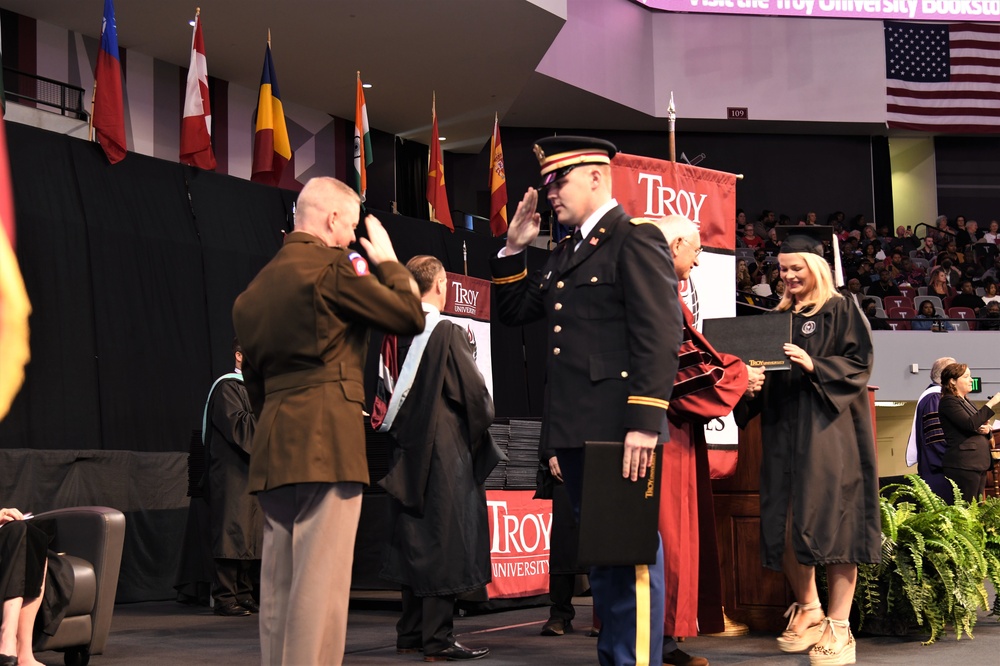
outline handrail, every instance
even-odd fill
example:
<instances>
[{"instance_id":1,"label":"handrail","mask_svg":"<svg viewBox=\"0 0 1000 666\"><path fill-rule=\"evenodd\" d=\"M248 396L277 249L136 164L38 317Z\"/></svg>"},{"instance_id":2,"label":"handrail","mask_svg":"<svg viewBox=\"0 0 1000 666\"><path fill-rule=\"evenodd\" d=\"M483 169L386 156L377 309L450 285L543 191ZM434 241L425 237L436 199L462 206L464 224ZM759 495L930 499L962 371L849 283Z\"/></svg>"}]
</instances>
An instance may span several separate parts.
<instances>
[{"instance_id":1,"label":"handrail","mask_svg":"<svg viewBox=\"0 0 1000 666\"><path fill-rule=\"evenodd\" d=\"M73 116L80 120L88 120L88 115L83 105L84 89L67 83L6 67L3 67L3 84L6 97L26 105L41 105L55 109L63 116Z\"/></svg>"}]
</instances>

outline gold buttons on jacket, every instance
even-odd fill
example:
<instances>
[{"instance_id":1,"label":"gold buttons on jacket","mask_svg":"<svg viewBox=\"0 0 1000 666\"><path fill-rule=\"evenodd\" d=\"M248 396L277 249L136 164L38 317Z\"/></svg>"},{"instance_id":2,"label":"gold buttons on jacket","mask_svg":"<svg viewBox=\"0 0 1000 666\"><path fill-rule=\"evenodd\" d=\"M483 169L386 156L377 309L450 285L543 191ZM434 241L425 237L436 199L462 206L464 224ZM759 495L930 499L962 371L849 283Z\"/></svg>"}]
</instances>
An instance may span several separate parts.
<instances>
[{"instance_id":1,"label":"gold buttons on jacket","mask_svg":"<svg viewBox=\"0 0 1000 666\"><path fill-rule=\"evenodd\" d=\"M629 374L627 371L623 371L620 373L622 378L628 378Z\"/></svg>"},{"instance_id":2,"label":"gold buttons on jacket","mask_svg":"<svg viewBox=\"0 0 1000 666\"><path fill-rule=\"evenodd\" d=\"M561 352L561 349L557 347L556 346L553 350L553 355L554 355L558 356Z\"/></svg>"},{"instance_id":3,"label":"gold buttons on jacket","mask_svg":"<svg viewBox=\"0 0 1000 666\"><path fill-rule=\"evenodd\" d=\"M561 281L561 280L556 283L556 286L558 289L562 289L565 285L564 281Z\"/></svg>"},{"instance_id":4,"label":"gold buttons on jacket","mask_svg":"<svg viewBox=\"0 0 1000 666\"><path fill-rule=\"evenodd\" d=\"M592 276L590 280L591 283L595 283L598 282L598 277L596 276Z\"/></svg>"},{"instance_id":5,"label":"gold buttons on jacket","mask_svg":"<svg viewBox=\"0 0 1000 666\"><path fill-rule=\"evenodd\" d=\"M553 329L554 332L557 333L561 332L562 328L561 325L555 325Z\"/></svg>"},{"instance_id":6,"label":"gold buttons on jacket","mask_svg":"<svg viewBox=\"0 0 1000 666\"><path fill-rule=\"evenodd\" d=\"M553 307L554 307L554 310L558 311L562 309L562 307L563 307L561 303L555 303Z\"/></svg>"}]
</instances>

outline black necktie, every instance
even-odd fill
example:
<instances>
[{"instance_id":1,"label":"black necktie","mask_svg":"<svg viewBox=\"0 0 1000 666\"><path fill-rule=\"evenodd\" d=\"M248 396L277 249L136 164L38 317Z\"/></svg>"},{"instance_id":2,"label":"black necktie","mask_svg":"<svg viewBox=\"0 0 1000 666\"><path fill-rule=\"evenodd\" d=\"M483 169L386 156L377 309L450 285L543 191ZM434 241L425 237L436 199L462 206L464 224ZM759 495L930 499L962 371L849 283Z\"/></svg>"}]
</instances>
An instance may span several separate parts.
<instances>
[{"instance_id":1,"label":"black necktie","mask_svg":"<svg viewBox=\"0 0 1000 666\"><path fill-rule=\"evenodd\" d=\"M568 266L574 254L577 244L581 242L583 237L580 228L577 226L571 238L567 243L567 247L563 250L559 260L558 267L559 274L560 273L564 272Z\"/></svg>"}]
</instances>

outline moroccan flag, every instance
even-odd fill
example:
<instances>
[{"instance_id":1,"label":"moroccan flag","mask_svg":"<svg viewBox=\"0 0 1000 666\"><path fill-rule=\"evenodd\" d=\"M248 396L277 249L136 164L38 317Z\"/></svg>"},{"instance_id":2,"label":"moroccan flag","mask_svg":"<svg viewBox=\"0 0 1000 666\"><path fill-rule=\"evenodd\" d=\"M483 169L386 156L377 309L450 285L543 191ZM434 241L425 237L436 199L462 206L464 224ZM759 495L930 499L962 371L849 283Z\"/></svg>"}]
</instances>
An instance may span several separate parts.
<instances>
[{"instance_id":1,"label":"moroccan flag","mask_svg":"<svg viewBox=\"0 0 1000 666\"><path fill-rule=\"evenodd\" d=\"M28 319L31 309L14 251L15 233L12 191L5 133L5 124L0 113L0 421L8 412L12 401L24 381L24 367L30 358L29 345Z\"/></svg>"},{"instance_id":2,"label":"moroccan flag","mask_svg":"<svg viewBox=\"0 0 1000 666\"><path fill-rule=\"evenodd\" d=\"M180 159L182 163L208 170L215 170L216 162L211 141L211 114L208 84L207 63L200 19L200 8L196 14L192 43L192 48L183 111L180 139Z\"/></svg>"},{"instance_id":3,"label":"moroccan flag","mask_svg":"<svg viewBox=\"0 0 1000 666\"><path fill-rule=\"evenodd\" d=\"M507 230L507 195L503 153L502 149L497 115L495 122L491 143L491 153L489 187L491 195L490 210L490 226L491 232L494 237L502 236Z\"/></svg>"},{"instance_id":4,"label":"moroccan flag","mask_svg":"<svg viewBox=\"0 0 1000 666\"><path fill-rule=\"evenodd\" d=\"M95 83L92 122L96 136L110 163L114 164L122 160L127 152L127 148L124 119L124 106L116 24L114 11L113 0L105 0L102 32L95 75Z\"/></svg>"},{"instance_id":5,"label":"moroccan flag","mask_svg":"<svg viewBox=\"0 0 1000 666\"><path fill-rule=\"evenodd\" d=\"M367 179L367 167L372 163L373 159L368 118L362 83L359 71L357 77L356 116L354 134L354 169L355 189L359 194L362 202L366 201Z\"/></svg>"},{"instance_id":6,"label":"moroccan flag","mask_svg":"<svg viewBox=\"0 0 1000 666\"><path fill-rule=\"evenodd\" d=\"M276 186L280 181L283 170L292 157L292 153L276 76L271 55L270 40L268 39L265 54L257 107L251 181Z\"/></svg>"},{"instance_id":7,"label":"moroccan flag","mask_svg":"<svg viewBox=\"0 0 1000 666\"><path fill-rule=\"evenodd\" d=\"M440 145L438 126L436 114L436 98L432 103L432 135L430 148L426 195L430 206L430 220L443 224L454 232L454 227L451 217L447 198L442 151Z\"/></svg>"}]
</instances>

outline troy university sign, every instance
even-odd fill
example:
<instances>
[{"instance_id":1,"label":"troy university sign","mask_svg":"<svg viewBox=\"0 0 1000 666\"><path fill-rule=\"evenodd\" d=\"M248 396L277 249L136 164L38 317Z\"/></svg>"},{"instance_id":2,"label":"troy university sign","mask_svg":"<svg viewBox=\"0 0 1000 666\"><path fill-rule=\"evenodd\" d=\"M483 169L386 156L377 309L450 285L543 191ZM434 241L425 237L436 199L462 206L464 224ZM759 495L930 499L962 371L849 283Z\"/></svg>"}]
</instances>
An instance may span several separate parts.
<instances>
[{"instance_id":1,"label":"troy university sign","mask_svg":"<svg viewBox=\"0 0 1000 666\"><path fill-rule=\"evenodd\" d=\"M676 214L686 216L699 226L702 245L720 250L735 251L735 175L657 159L619 153L612 162L613 191L616 199L629 214L638 217L658 218Z\"/></svg>"},{"instance_id":2,"label":"troy university sign","mask_svg":"<svg viewBox=\"0 0 1000 666\"><path fill-rule=\"evenodd\" d=\"M492 582L486 587L490 598L505 598L533 596L548 593L549 556L552 519L551 500L532 500L533 491L487 491L488 514L490 523Z\"/></svg>"}]
</instances>

